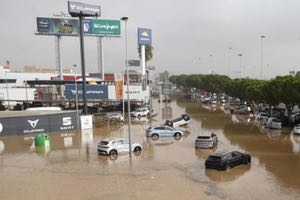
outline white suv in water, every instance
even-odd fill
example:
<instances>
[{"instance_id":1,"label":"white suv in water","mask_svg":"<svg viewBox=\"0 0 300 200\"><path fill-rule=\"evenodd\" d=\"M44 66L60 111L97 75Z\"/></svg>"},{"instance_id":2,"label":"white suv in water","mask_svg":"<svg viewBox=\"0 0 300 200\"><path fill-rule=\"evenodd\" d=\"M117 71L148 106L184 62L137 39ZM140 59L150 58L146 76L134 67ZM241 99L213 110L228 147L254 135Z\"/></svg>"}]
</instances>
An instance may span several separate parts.
<instances>
[{"instance_id":1,"label":"white suv in water","mask_svg":"<svg viewBox=\"0 0 300 200\"><path fill-rule=\"evenodd\" d=\"M120 138L116 138L118 139L109 139L103 140L99 142L97 150L98 150L98 154L111 155L116 155L122 152L129 152L129 141L126 139ZM142 145L137 143L132 143L131 146L131 151L136 152L140 152L142 149Z\"/></svg>"},{"instance_id":2,"label":"white suv in water","mask_svg":"<svg viewBox=\"0 0 300 200\"><path fill-rule=\"evenodd\" d=\"M146 107L143 107L139 108L134 111L133 111L130 113L132 117L137 117L139 120L141 117L145 117L150 115L150 112L148 108Z\"/></svg>"},{"instance_id":3,"label":"white suv in water","mask_svg":"<svg viewBox=\"0 0 300 200\"><path fill-rule=\"evenodd\" d=\"M207 134L199 135L195 141L195 148L212 148L216 146L218 141L217 135L214 133L210 133L212 134Z\"/></svg>"}]
</instances>

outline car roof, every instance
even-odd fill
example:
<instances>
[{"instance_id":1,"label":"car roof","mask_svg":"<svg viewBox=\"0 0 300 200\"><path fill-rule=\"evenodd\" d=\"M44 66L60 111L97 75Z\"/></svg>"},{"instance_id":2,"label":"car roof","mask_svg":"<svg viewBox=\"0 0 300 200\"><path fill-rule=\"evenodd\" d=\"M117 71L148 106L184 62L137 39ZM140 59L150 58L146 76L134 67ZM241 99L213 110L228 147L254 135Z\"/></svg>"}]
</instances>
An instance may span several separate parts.
<instances>
[{"instance_id":1,"label":"car roof","mask_svg":"<svg viewBox=\"0 0 300 200\"><path fill-rule=\"evenodd\" d=\"M233 152L234 151L225 150L221 150L211 155L212 156L221 157L229 153Z\"/></svg>"},{"instance_id":2,"label":"car roof","mask_svg":"<svg viewBox=\"0 0 300 200\"><path fill-rule=\"evenodd\" d=\"M101 141L109 142L119 140L127 140L124 138L108 138Z\"/></svg>"}]
</instances>

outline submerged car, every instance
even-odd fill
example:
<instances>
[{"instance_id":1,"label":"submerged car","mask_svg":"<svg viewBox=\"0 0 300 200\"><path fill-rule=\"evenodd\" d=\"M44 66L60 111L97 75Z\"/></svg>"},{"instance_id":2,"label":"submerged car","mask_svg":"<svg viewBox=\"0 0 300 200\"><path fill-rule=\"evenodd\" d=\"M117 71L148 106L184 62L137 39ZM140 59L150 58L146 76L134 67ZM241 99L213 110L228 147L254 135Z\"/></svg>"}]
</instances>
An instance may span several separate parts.
<instances>
[{"instance_id":1,"label":"submerged car","mask_svg":"<svg viewBox=\"0 0 300 200\"><path fill-rule=\"evenodd\" d=\"M150 112L148 108L146 107L141 107L143 108L139 108L134 111L133 111L130 113L131 117L135 117L139 119L142 117L150 116Z\"/></svg>"},{"instance_id":2,"label":"submerged car","mask_svg":"<svg viewBox=\"0 0 300 200\"><path fill-rule=\"evenodd\" d=\"M117 138L115 139L106 139L99 142L97 150L98 150L98 154L111 155L116 155L123 152L129 152L129 141L126 139L121 138ZM132 143L131 146L131 151L135 152L139 152L142 151L142 145L137 143Z\"/></svg>"},{"instance_id":3,"label":"submerged car","mask_svg":"<svg viewBox=\"0 0 300 200\"><path fill-rule=\"evenodd\" d=\"M191 118L186 114L182 114L181 116L175 119L171 120L166 120L165 125L167 125L171 127L175 127L184 126L188 125L191 121Z\"/></svg>"},{"instance_id":4,"label":"submerged car","mask_svg":"<svg viewBox=\"0 0 300 200\"><path fill-rule=\"evenodd\" d=\"M293 133L296 134L300 134L300 124L296 125L295 125L293 129Z\"/></svg>"},{"instance_id":5,"label":"submerged car","mask_svg":"<svg viewBox=\"0 0 300 200\"><path fill-rule=\"evenodd\" d=\"M267 124L265 124L267 128L274 129L280 129L282 128L281 121L279 119L272 117L270 117L266 123Z\"/></svg>"},{"instance_id":6,"label":"submerged car","mask_svg":"<svg viewBox=\"0 0 300 200\"><path fill-rule=\"evenodd\" d=\"M199 135L195 141L195 148L212 148L216 146L218 141L218 138L216 134L214 133L210 133L212 134L207 134Z\"/></svg>"},{"instance_id":7,"label":"submerged car","mask_svg":"<svg viewBox=\"0 0 300 200\"><path fill-rule=\"evenodd\" d=\"M158 140L158 138L163 137L176 137L174 138L179 139L185 135L184 131L180 130L181 129L176 129L172 127L164 125L160 126L154 127L149 127L146 131L146 137L150 137L154 140Z\"/></svg>"},{"instance_id":8,"label":"submerged car","mask_svg":"<svg viewBox=\"0 0 300 200\"><path fill-rule=\"evenodd\" d=\"M208 157L205 162L205 168L207 169L226 170L230 168L232 168L242 164L247 164L251 162L251 157L249 154L243 153L236 151L220 151L218 152L213 154Z\"/></svg>"}]
</instances>

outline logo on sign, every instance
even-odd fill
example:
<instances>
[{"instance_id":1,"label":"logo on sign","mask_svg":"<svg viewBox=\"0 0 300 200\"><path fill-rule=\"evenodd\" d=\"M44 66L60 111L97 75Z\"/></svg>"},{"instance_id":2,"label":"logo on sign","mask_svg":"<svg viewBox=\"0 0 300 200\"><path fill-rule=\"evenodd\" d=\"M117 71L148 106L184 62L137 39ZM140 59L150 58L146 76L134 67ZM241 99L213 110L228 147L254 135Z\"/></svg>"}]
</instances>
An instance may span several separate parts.
<instances>
[{"instance_id":1,"label":"logo on sign","mask_svg":"<svg viewBox=\"0 0 300 200\"><path fill-rule=\"evenodd\" d=\"M32 126L30 127L35 128L37 125L39 121L39 119L35 120L28 120L28 123Z\"/></svg>"},{"instance_id":2,"label":"logo on sign","mask_svg":"<svg viewBox=\"0 0 300 200\"><path fill-rule=\"evenodd\" d=\"M144 31L146 32L142 32L141 35L145 37L149 37L149 36L148 32Z\"/></svg>"},{"instance_id":3,"label":"logo on sign","mask_svg":"<svg viewBox=\"0 0 300 200\"><path fill-rule=\"evenodd\" d=\"M3 130L3 126L0 122L0 134Z\"/></svg>"},{"instance_id":4,"label":"logo on sign","mask_svg":"<svg viewBox=\"0 0 300 200\"><path fill-rule=\"evenodd\" d=\"M64 117L63 119L62 117L63 124L64 126L68 126L72 124L72 120L71 117Z\"/></svg>"}]
</instances>

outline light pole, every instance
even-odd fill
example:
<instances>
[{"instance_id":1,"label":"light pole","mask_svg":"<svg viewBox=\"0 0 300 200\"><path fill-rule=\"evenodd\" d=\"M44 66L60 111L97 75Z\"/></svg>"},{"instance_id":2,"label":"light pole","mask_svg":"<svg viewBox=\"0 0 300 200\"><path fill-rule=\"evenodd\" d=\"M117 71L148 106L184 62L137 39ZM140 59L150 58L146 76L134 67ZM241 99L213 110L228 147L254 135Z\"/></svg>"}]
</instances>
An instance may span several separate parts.
<instances>
[{"instance_id":1,"label":"light pole","mask_svg":"<svg viewBox=\"0 0 300 200\"><path fill-rule=\"evenodd\" d=\"M262 81L263 77L263 39L267 37L262 35L260 38L261 38L261 61L260 74L260 78Z\"/></svg>"},{"instance_id":2,"label":"light pole","mask_svg":"<svg viewBox=\"0 0 300 200\"><path fill-rule=\"evenodd\" d=\"M240 53L236 55L240 57L240 80L242 77L242 56L244 56Z\"/></svg>"},{"instance_id":3,"label":"light pole","mask_svg":"<svg viewBox=\"0 0 300 200\"><path fill-rule=\"evenodd\" d=\"M212 74L214 73L213 68L214 60L213 59L213 55L212 54L208 55L210 56L210 63L211 61L210 66L211 64L210 68L209 73Z\"/></svg>"},{"instance_id":4,"label":"light pole","mask_svg":"<svg viewBox=\"0 0 300 200\"><path fill-rule=\"evenodd\" d=\"M230 64L230 59L232 47L228 47L228 77L230 77L231 73L231 67L230 69L231 62Z\"/></svg>"},{"instance_id":5,"label":"light pole","mask_svg":"<svg viewBox=\"0 0 300 200\"><path fill-rule=\"evenodd\" d=\"M75 73L74 77L75 81L75 93L76 91L75 100L76 111L77 125L77 131L79 131L79 120L78 105L78 94L77 79L76 69L77 65L75 64L73 64L74 69L75 67L74 73L75 71L74 75Z\"/></svg>"},{"instance_id":6,"label":"light pole","mask_svg":"<svg viewBox=\"0 0 300 200\"><path fill-rule=\"evenodd\" d=\"M129 154L131 158L131 123L130 108L130 104L129 87L129 81L130 83L129 77L128 60L127 43L127 25L128 17L124 17L126 16L122 17L121 16L121 20L125 22L125 60L126 72L127 82L126 80L127 88L127 95L128 113L128 131L129 149Z\"/></svg>"}]
</instances>

